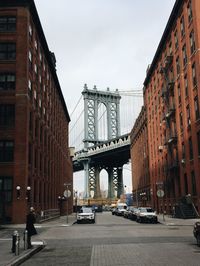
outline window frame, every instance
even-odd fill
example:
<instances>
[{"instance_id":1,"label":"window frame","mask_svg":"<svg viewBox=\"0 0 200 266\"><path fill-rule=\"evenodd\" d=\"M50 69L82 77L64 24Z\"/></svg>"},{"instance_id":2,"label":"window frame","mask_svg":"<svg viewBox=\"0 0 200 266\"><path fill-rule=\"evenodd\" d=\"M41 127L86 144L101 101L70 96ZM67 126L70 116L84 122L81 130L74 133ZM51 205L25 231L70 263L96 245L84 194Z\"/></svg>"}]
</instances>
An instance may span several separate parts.
<instances>
[{"instance_id":1,"label":"window frame","mask_svg":"<svg viewBox=\"0 0 200 266\"><path fill-rule=\"evenodd\" d=\"M0 42L0 61L11 61L16 60L16 43L14 42Z\"/></svg>"},{"instance_id":2,"label":"window frame","mask_svg":"<svg viewBox=\"0 0 200 266\"><path fill-rule=\"evenodd\" d=\"M0 31L1 33L6 32L15 32L16 30L17 25L17 21L16 16L7 15L5 16L0 16ZM4 18L5 22L2 21Z\"/></svg>"}]
</instances>

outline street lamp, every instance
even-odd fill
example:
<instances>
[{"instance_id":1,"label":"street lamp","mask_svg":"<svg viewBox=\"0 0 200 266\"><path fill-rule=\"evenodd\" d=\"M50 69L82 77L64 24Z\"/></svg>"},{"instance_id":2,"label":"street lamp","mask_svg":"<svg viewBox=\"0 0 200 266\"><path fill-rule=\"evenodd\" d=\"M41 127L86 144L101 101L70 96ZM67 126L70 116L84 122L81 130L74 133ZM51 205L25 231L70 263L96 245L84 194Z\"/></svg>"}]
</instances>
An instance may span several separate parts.
<instances>
[{"instance_id":1,"label":"street lamp","mask_svg":"<svg viewBox=\"0 0 200 266\"><path fill-rule=\"evenodd\" d=\"M60 197L62 196L58 196L58 202L60 214L61 217L62 209L62 202L65 201L65 197L64 196Z\"/></svg>"},{"instance_id":2,"label":"street lamp","mask_svg":"<svg viewBox=\"0 0 200 266\"><path fill-rule=\"evenodd\" d=\"M16 187L17 193L17 199L21 198L20 197L21 192L20 194L21 187L19 185Z\"/></svg>"},{"instance_id":3,"label":"street lamp","mask_svg":"<svg viewBox=\"0 0 200 266\"><path fill-rule=\"evenodd\" d=\"M29 203L30 199L30 195L31 187L29 186L27 186L26 197L26 198Z\"/></svg>"},{"instance_id":4,"label":"street lamp","mask_svg":"<svg viewBox=\"0 0 200 266\"><path fill-rule=\"evenodd\" d=\"M68 223L68 197L69 199L71 195L71 191L69 190L69 186L71 186L71 183L64 183L64 186L66 186L66 190L64 192L64 197L66 198L67 204L67 225Z\"/></svg>"}]
</instances>

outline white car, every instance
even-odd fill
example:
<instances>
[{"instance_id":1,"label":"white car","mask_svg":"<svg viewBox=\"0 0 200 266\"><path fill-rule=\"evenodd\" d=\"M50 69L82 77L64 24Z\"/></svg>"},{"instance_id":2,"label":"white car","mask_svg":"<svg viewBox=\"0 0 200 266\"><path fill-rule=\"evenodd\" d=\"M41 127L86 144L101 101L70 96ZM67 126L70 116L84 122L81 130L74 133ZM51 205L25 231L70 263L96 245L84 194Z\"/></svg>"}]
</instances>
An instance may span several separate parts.
<instances>
[{"instance_id":1,"label":"white car","mask_svg":"<svg viewBox=\"0 0 200 266\"><path fill-rule=\"evenodd\" d=\"M83 207L79 210L81 211L77 214L77 223L84 222L90 222L95 223L95 213L92 209L92 208L87 207Z\"/></svg>"},{"instance_id":2,"label":"white car","mask_svg":"<svg viewBox=\"0 0 200 266\"><path fill-rule=\"evenodd\" d=\"M137 218L136 216L136 221L140 223L144 222L157 223L158 221L157 215L155 211L152 208L148 207L139 207L137 213L136 212Z\"/></svg>"}]
</instances>

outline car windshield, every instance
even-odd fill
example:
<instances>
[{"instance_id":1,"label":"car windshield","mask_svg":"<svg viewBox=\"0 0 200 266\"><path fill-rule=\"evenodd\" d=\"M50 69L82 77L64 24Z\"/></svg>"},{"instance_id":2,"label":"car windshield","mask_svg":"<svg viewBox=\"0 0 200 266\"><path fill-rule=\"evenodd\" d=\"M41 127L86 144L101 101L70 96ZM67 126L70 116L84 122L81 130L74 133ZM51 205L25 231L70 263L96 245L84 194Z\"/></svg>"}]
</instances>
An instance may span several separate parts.
<instances>
[{"instance_id":1,"label":"car windshield","mask_svg":"<svg viewBox=\"0 0 200 266\"><path fill-rule=\"evenodd\" d=\"M126 209L126 206L118 206L118 209Z\"/></svg>"},{"instance_id":2,"label":"car windshield","mask_svg":"<svg viewBox=\"0 0 200 266\"><path fill-rule=\"evenodd\" d=\"M151 208L141 208L140 211L143 212L153 212L155 211Z\"/></svg>"},{"instance_id":3,"label":"car windshield","mask_svg":"<svg viewBox=\"0 0 200 266\"><path fill-rule=\"evenodd\" d=\"M93 212L91 208L83 208L79 211L82 213L92 213Z\"/></svg>"}]
</instances>

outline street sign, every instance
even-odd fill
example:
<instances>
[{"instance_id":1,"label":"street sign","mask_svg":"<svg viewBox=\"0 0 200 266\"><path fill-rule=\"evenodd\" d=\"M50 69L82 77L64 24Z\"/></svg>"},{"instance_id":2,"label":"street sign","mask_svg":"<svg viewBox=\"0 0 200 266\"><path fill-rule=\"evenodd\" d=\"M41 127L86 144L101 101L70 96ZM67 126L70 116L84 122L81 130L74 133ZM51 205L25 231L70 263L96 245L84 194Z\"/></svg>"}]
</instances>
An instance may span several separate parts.
<instances>
[{"instance_id":1,"label":"street sign","mask_svg":"<svg viewBox=\"0 0 200 266\"><path fill-rule=\"evenodd\" d=\"M63 194L65 198L69 198L71 195L71 191L69 190L65 190Z\"/></svg>"},{"instance_id":2,"label":"street sign","mask_svg":"<svg viewBox=\"0 0 200 266\"><path fill-rule=\"evenodd\" d=\"M163 197L164 195L164 191L162 189L158 189L160 190L157 190L157 196L159 197Z\"/></svg>"}]
</instances>

